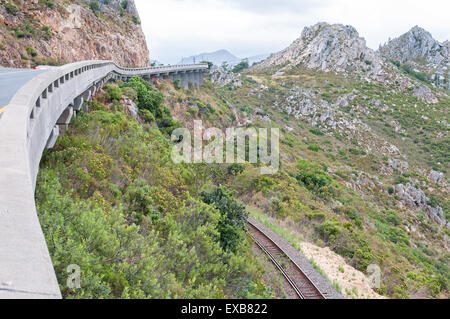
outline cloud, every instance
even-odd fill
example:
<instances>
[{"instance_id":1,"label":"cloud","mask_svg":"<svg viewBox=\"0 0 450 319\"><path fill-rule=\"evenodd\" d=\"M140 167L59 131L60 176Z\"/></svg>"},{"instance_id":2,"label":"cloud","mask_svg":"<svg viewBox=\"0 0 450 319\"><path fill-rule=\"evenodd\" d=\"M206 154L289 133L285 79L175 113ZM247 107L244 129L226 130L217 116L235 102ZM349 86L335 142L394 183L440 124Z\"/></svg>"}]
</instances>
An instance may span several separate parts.
<instances>
[{"instance_id":1,"label":"cloud","mask_svg":"<svg viewBox=\"0 0 450 319\"><path fill-rule=\"evenodd\" d=\"M276 52L286 47L299 37L303 28L321 21L353 25L367 41L369 46L376 49L378 45L407 31L415 25L419 25L431 32L436 39L443 41L449 38L449 31L446 14L450 11L450 3L442 0L405 0L388 0L366 1L354 0L162 0L135 0L139 10L144 31L148 40L152 58L167 63L176 63L183 57L205 52L227 49L240 58L259 54Z\"/></svg>"},{"instance_id":2,"label":"cloud","mask_svg":"<svg viewBox=\"0 0 450 319\"><path fill-rule=\"evenodd\" d=\"M304 14L309 12L313 9L326 5L327 0L263 0L265 1L257 0L215 0L225 4L229 4L237 8L250 11L254 13L273 14L287 12ZM184 0L178 0L181 1L186 1Z\"/></svg>"}]
</instances>

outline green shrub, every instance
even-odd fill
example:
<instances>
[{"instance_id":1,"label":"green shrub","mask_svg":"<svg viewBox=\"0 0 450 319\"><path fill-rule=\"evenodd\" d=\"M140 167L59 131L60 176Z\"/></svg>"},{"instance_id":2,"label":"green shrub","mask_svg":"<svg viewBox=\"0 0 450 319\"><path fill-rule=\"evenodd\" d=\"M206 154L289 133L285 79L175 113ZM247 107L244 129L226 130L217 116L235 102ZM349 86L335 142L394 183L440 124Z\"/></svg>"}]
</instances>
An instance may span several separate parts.
<instances>
[{"instance_id":1,"label":"green shrub","mask_svg":"<svg viewBox=\"0 0 450 319\"><path fill-rule=\"evenodd\" d=\"M323 136L325 134L320 130L315 128L311 128L313 129L310 129L310 132L315 135L319 136Z\"/></svg>"},{"instance_id":2,"label":"green shrub","mask_svg":"<svg viewBox=\"0 0 450 319\"><path fill-rule=\"evenodd\" d=\"M100 8L100 6L98 2L99 1L94 1L96 0L92 1L89 4L89 8L94 12L98 12Z\"/></svg>"},{"instance_id":3,"label":"green shrub","mask_svg":"<svg viewBox=\"0 0 450 319\"><path fill-rule=\"evenodd\" d=\"M25 32L21 30L17 30L14 32L16 37L19 38L24 38L25 36Z\"/></svg>"},{"instance_id":4,"label":"green shrub","mask_svg":"<svg viewBox=\"0 0 450 319\"><path fill-rule=\"evenodd\" d=\"M9 2L8 1L5 5L5 9L6 9L8 13L16 15L15 14L20 10L17 7Z\"/></svg>"},{"instance_id":5,"label":"green shrub","mask_svg":"<svg viewBox=\"0 0 450 319\"><path fill-rule=\"evenodd\" d=\"M248 59L244 59L233 68L233 72L236 73L242 72L243 70L248 68L249 66L249 64Z\"/></svg>"},{"instance_id":6,"label":"green shrub","mask_svg":"<svg viewBox=\"0 0 450 319\"><path fill-rule=\"evenodd\" d=\"M341 233L342 229L341 225L337 222L331 221L325 221L324 223L315 226L316 231L317 231L324 240L333 242L340 233Z\"/></svg>"},{"instance_id":7,"label":"green shrub","mask_svg":"<svg viewBox=\"0 0 450 319\"><path fill-rule=\"evenodd\" d=\"M317 152L322 149L320 147L320 146L316 144L312 144L310 145L309 145L308 149L312 151Z\"/></svg>"},{"instance_id":8,"label":"green shrub","mask_svg":"<svg viewBox=\"0 0 450 319\"><path fill-rule=\"evenodd\" d=\"M208 204L213 205L220 211L222 218L218 225L218 230L220 234L220 242L223 249L235 252L242 238L248 216L248 214L245 209L245 206L237 202L234 198L234 193L226 188L224 187L217 187L208 192L203 192L201 195L203 201Z\"/></svg>"},{"instance_id":9,"label":"green shrub","mask_svg":"<svg viewBox=\"0 0 450 319\"><path fill-rule=\"evenodd\" d=\"M311 163L305 160L299 160L297 165L298 171L296 175L296 179L304 184L308 189L320 192L322 188L326 187L332 183L333 179L316 164Z\"/></svg>"},{"instance_id":10,"label":"green shrub","mask_svg":"<svg viewBox=\"0 0 450 319\"><path fill-rule=\"evenodd\" d=\"M51 8L55 7L55 3L53 1L49 0L42 0L42 3L46 5L47 7Z\"/></svg>"},{"instance_id":11,"label":"green shrub","mask_svg":"<svg viewBox=\"0 0 450 319\"><path fill-rule=\"evenodd\" d=\"M180 79L177 79L173 81L173 84L176 90L180 90L181 88L180 83L181 83Z\"/></svg>"},{"instance_id":12,"label":"green shrub","mask_svg":"<svg viewBox=\"0 0 450 319\"><path fill-rule=\"evenodd\" d=\"M37 51L33 48L29 46L29 47L26 48L27 53L31 56L33 57L37 56Z\"/></svg>"},{"instance_id":13,"label":"green shrub","mask_svg":"<svg viewBox=\"0 0 450 319\"><path fill-rule=\"evenodd\" d=\"M164 105L163 106L164 97L162 93L153 89L152 85L148 82L137 76L131 79L126 83L121 86L122 89L127 87L131 88L136 92L137 96L139 110L145 109L152 113L157 123L159 128L165 133L170 135L173 130L179 127L181 127L181 123L176 121L172 118L170 110Z\"/></svg>"},{"instance_id":14,"label":"green shrub","mask_svg":"<svg viewBox=\"0 0 450 319\"><path fill-rule=\"evenodd\" d=\"M106 85L105 87L107 95L107 98L112 101L120 101L122 98L122 89L116 86L110 85Z\"/></svg>"},{"instance_id":15,"label":"green shrub","mask_svg":"<svg viewBox=\"0 0 450 319\"><path fill-rule=\"evenodd\" d=\"M252 185L252 189L256 192L261 192L266 193L272 189L276 185L276 181L271 177L267 176L260 176L253 181Z\"/></svg>"},{"instance_id":16,"label":"green shrub","mask_svg":"<svg viewBox=\"0 0 450 319\"><path fill-rule=\"evenodd\" d=\"M245 169L245 166L242 164L234 163L236 164L232 164L227 167L227 171L229 175L237 176L238 175L243 173Z\"/></svg>"}]
</instances>

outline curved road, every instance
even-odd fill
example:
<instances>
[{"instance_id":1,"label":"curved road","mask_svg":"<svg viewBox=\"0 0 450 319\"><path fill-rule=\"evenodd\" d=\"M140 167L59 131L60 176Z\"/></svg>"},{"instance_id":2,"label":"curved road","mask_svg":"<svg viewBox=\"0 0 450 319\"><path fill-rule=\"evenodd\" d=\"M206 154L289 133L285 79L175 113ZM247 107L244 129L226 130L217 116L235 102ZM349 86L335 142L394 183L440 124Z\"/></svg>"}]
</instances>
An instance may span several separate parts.
<instances>
[{"instance_id":1,"label":"curved road","mask_svg":"<svg viewBox=\"0 0 450 319\"><path fill-rule=\"evenodd\" d=\"M7 106L15 94L22 86L35 77L43 73L49 71L46 70L20 69L0 68L0 115L5 111Z\"/></svg>"}]
</instances>

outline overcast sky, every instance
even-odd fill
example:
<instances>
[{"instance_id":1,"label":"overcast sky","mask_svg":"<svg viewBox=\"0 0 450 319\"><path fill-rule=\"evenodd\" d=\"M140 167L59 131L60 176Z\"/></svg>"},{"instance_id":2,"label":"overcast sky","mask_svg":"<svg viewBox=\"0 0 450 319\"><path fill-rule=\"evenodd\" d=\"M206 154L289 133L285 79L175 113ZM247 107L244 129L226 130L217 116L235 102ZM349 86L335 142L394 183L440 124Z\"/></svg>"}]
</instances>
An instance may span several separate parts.
<instances>
[{"instance_id":1,"label":"overcast sky","mask_svg":"<svg viewBox=\"0 0 450 319\"><path fill-rule=\"evenodd\" d=\"M380 43L386 42L389 37L394 38L404 33L417 24L431 32L434 38L442 42L449 39L450 27L449 19L450 1L446 0L283 0L135 0L141 16L142 24L149 46L151 59L173 64L187 56L224 49L228 50L240 58L267 53L277 52L288 46L300 35L303 28L319 22L339 23L353 25L361 36L365 38L369 47L377 49Z\"/></svg>"}]
</instances>

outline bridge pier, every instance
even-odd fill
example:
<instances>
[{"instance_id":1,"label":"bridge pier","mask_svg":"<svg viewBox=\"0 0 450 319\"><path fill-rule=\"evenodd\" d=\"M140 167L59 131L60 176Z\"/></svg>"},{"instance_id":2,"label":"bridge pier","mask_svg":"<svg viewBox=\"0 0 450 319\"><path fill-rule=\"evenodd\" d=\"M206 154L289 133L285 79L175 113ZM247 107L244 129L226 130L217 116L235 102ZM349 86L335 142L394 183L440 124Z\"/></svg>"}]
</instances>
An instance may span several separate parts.
<instances>
[{"instance_id":1,"label":"bridge pier","mask_svg":"<svg viewBox=\"0 0 450 319\"><path fill-rule=\"evenodd\" d=\"M60 130L58 125L55 125L50 135L46 144L46 149L52 149L55 145L58 138L60 134Z\"/></svg>"},{"instance_id":2,"label":"bridge pier","mask_svg":"<svg viewBox=\"0 0 450 319\"><path fill-rule=\"evenodd\" d=\"M74 111L80 111L83 105L84 101L84 100L83 96L78 96L80 97L75 98L74 103Z\"/></svg>"}]
</instances>

